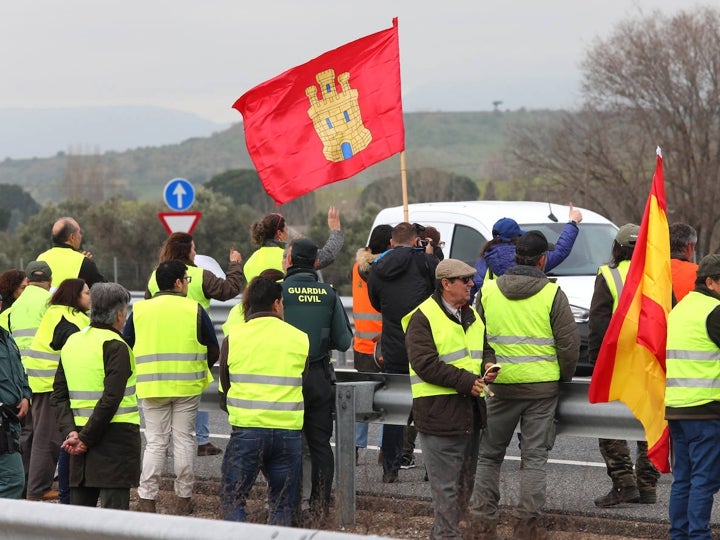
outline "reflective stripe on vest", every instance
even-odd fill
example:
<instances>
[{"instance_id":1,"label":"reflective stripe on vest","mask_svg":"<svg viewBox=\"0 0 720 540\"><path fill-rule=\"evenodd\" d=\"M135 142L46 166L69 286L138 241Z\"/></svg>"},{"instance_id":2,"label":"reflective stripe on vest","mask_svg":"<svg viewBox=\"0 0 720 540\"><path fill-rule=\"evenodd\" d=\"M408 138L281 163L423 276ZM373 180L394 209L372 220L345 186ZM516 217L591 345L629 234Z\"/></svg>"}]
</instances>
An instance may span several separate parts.
<instances>
[{"instance_id":1,"label":"reflective stripe on vest","mask_svg":"<svg viewBox=\"0 0 720 540\"><path fill-rule=\"evenodd\" d=\"M187 273L191 278L188 288L187 297L199 303L207 310L210 306L210 299L206 297L203 291L203 269L195 266L186 265ZM148 290L153 297L159 292L159 288L157 284L155 271L153 271L147 285Z\"/></svg>"},{"instance_id":2,"label":"reflective stripe on vest","mask_svg":"<svg viewBox=\"0 0 720 540\"><path fill-rule=\"evenodd\" d=\"M381 333L382 327L382 315L373 308L369 300L367 284L361 277L358 270L359 264L355 262L352 269L352 285L353 315L355 330L353 348L357 351L366 354L373 354L375 347L375 341L372 340Z\"/></svg>"},{"instance_id":3,"label":"reflective stripe on vest","mask_svg":"<svg viewBox=\"0 0 720 540\"><path fill-rule=\"evenodd\" d=\"M25 289L18 299L12 304L8 320L8 324L11 334L22 354L29 349L43 316L47 310L51 295L49 291L39 286L30 284Z\"/></svg>"},{"instance_id":4,"label":"reflective stripe on vest","mask_svg":"<svg viewBox=\"0 0 720 540\"><path fill-rule=\"evenodd\" d=\"M475 315L475 321L465 332L461 325L452 321L434 298L430 297L421 303L416 309L421 311L428 319L440 361L471 372L477 375L481 374L482 352L484 337L484 326L478 314L472 308ZM448 395L457 394L456 389L428 383L422 380L413 369L411 357L409 370L413 398L418 398L439 395ZM405 332L415 311L414 310L402 318L402 327Z\"/></svg>"},{"instance_id":5,"label":"reflective stripe on vest","mask_svg":"<svg viewBox=\"0 0 720 540\"><path fill-rule=\"evenodd\" d=\"M481 299L487 323L487 340L496 352L496 362L504 366L494 383L501 384L511 384L558 381L561 377L550 319L550 314L558 286L550 281L536 294L523 299L510 300L501 293L496 280L490 280L487 284L483 284L483 294Z\"/></svg>"},{"instance_id":6,"label":"reflective stripe on vest","mask_svg":"<svg viewBox=\"0 0 720 540\"><path fill-rule=\"evenodd\" d=\"M199 395L212 379L207 364L207 348L198 342L198 303L188 298L172 294L160 294L150 299L137 302L133 308L133 322L136 334L134 349L138 384L137 393L139 398L184 397Z\"/></svg>"},{"instance_id":7,"label":"reflective stripe on vest","mask_svg":"<svg viewBox=\"0 0 720 540\"><path fill-rule=\"evenodd\" d=\"M665 405L669 407L695 407L714 401L720 401L720 350L707 334L706 321L709 314L720 305L720 301L713 297L694 291L689 293L673 308L668 317L668 328L666 358L666 382Z\"/></svg>"},{"instance_id":8,"label":"reflective stripe on vest","mask_svg":"<svg viewBox=\"0 0 720 540\"><path fill-rule=\"evenodd\" d=\"M233 326L227 339L230 386L227 397L228 420L232 426L300 430L303 425L304 405L302 389L302 376L309 351L309 340L306 334L274 316L264 316L249 320L245 324Z\"/></svg>"},{"instance_id":9,"label":"reflective stripe on vest","mask_svg":"<svg viewBox=\"0 0 720 540\"><path fill-rule=\"evenodd\" d=\"M55 290L64 280L78 278L85 256L79 252L70 247L64 248L58 247L54 247L42 253L37 258L38 261L45 261L50 266L52 273L52 280L51 285Z\"/></svg>"},{"instance_id":10,"label":"reflective stripe on vest","mask_svg":"<svg viewBox=\"0 0 720 540\"><path fill-rule=\"evenodd\" d=\"M283 262L284 252L283 248L276 246L266 246L258 249L249 257L244 266L243 270L248 284L256 276L266 269L275 269L284 272L283 267Z\"/></svg>"},{"instance_id":11,"label":"reflective stripe on vest","mask_svg":"<svg viewBox=\"0 0 720 540\"><path fill-rule=\"evenodd\" d=\"M28 382L33 393L44 393L52 391L54 379L61 353L52 349L50 345L56 328L63 318L75 325L81 330L89 325L89 319L85 314L68 306L60 305L53 305L48 307L42 319L35 335L28 349L21 351L23 364L28 376Z\"/></svg>"},{"instance_id":12,"label":"reflective stripe on vest","mask_svg":"<svg viewBox=\"0 0 720 540\"><path fill-rule=\"evenodd\" d=\"M87 327L69 337L61 352L61 358L66 379L74 421L77 426L86 425L105 389L104 382L106 375L104 364L103 349L106 342L113 340L123 343L127 348L129 356L131 373L118 408L110 422L140 424L140 417L137 404L134 357L132 351L118 334L108 329Z\"/></svg>"},{"instance_id":13,"label":"reflective stripe on vest","mask_svg":"<svg viewBox=\"0 0 720 540\"><path fill-rule=\"evenodd\" d=\"M607 265L599 266L598 273L602 275L606 282L613 299L612 313L614 313L617 307L629 269L630 261L625 260L618 263L617 268L612 268Z\"/></svg>"}]
</instances>

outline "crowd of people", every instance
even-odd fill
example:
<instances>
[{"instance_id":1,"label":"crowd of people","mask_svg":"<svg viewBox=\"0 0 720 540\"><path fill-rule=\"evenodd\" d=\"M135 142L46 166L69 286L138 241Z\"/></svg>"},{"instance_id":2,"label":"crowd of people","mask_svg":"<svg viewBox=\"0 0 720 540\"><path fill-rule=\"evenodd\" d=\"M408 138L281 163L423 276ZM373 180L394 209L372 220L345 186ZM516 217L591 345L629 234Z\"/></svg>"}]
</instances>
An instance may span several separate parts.
<instances>
[{"instance_id":1,"label":"crowd of people","mask_svg":"<svg viewBox=\"0 0 720 540\"><path fill-rule=\"evenodd\" d=\"M143 299L130 307L130 293L119 284L106 282L89 253L81 250L83 234L75 218L60 218L51 229L53 246L22 269L0 273L0 356L0 425L7 435L0 439L0 497L130 509L130 488L137 487L138 511L157 512L156 500L171 441L175 477L176 515L193 513L194 458L224 452L209 441L208 417L199 410L201 394L213 379L209 369L219 361L221 400L232 432L221 465L220 511L224 520L247 521L246 503L261 471L267 483L268 524L319 527L328 520L335 465L331 442L335 399L332 351L353 349L356 370L409 375L413 403L406 425L384 425L379 444L383 483L399 482L401 469L416 466L414 450L418 437L436 514L430 538L462 538L461 520L468 519L477 538L498 539L501 464L518 425L521 457L519 498L513 512L513 538L535 540L549 537L540 520L546 497L546 463L554 442L560 382L572 379L580 351L580 336L566 295L546 272L570 255L583 215L570 205L570 216L555 246L538 230L523 231L512 217L497 221L474 266L445 256L438 230L406 222L375 227L366 246L358 250L352 272L354 335L337 292L319 278L318 269L333 263L344 242L338 210L328 211L329 237L321 249L311 238L292 237L284 216L273 212L252 225L251 235L258 248L244 264L240 252L230 247L227 271L205 269L191 234L173 233L163 245ZM720 369L720 256L711 254L695 265L696 231L685 223L670 226L674 307L668 322L666 413L677 459L670 504L671 538L708 537L713 495L720 487L720 396L714 388ZM594 502L604 508L626 503L655 504L659 474L647 456L647 443L639 440L634 464L627 440L598 440L613 488ZM608 263L598 269L589 318L589 355L596 358L621 294L640 227L627 223L617 231ZM211 299L229 300L243 293L223 327L225 338L220 344L207 311ZM367 423L356 423L356 457L368 443ZM140 427L142 417L146 445L142 453Z\"/></svg>"}]
</instances>

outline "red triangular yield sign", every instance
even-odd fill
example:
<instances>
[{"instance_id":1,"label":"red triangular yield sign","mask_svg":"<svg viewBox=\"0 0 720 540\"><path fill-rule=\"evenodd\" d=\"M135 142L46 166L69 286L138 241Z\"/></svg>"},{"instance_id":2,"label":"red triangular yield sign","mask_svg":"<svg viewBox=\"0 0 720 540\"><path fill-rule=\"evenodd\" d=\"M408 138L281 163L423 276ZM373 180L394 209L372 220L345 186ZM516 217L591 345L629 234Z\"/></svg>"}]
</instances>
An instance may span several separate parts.
<instances>
[{"instance_id":1,"label":"red triangular yield sign","mask_svg":"<svg viewBox=\"0 0 720 540\"><path fill-rule=\"evenodd\" d=\"M185 232L191 235L201 216L201 212L159 212L158 216L168 233L171 234L175 232Z\"/></svg>"}]
</instances>

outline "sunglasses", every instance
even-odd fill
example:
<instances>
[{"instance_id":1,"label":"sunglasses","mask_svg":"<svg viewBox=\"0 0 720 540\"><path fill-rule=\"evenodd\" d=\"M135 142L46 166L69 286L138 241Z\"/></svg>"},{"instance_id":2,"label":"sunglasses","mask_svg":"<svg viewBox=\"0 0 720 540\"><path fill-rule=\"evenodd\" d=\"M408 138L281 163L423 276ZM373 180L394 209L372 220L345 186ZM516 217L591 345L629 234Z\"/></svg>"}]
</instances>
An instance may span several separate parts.
<instances>
[{"instance_id":1,"label":"sunglasses","mask_svg":"<svg viewBox=\"0 0 720 540\"><path fill-rule=\"evenodd\" d=\"M472 276L468 276L466 277L450 278L451 281L459 280L463 282L462 283L466 285L471 282L472 282L473 277Z\"/></svg>"}]
</instances>

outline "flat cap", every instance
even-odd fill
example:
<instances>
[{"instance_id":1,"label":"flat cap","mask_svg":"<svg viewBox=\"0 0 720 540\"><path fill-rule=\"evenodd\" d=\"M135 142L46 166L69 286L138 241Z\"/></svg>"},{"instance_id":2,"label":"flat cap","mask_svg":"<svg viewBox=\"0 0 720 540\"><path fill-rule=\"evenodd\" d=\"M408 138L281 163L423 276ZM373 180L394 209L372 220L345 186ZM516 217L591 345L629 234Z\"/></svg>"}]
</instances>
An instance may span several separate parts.
<instances>
[{"instance_id":1,"label":"flat cap","mask_svg":"<svg viewBox=\"0 0 720 540\"><path fill-rule=\"evenodd\" d=\"M436 268L435 275L437 280L445 278L448 279L474 276L477 270L473 267L460 260L450 258L452 259L445 259L440 262Z\"/></svg>"}]
</instances>

